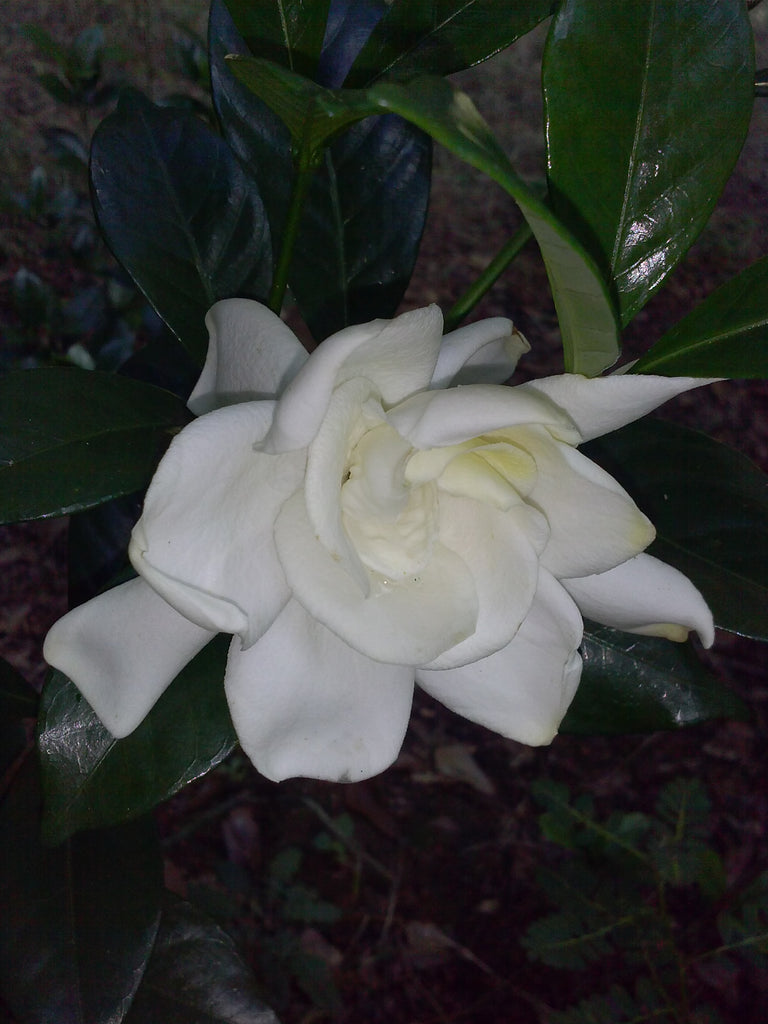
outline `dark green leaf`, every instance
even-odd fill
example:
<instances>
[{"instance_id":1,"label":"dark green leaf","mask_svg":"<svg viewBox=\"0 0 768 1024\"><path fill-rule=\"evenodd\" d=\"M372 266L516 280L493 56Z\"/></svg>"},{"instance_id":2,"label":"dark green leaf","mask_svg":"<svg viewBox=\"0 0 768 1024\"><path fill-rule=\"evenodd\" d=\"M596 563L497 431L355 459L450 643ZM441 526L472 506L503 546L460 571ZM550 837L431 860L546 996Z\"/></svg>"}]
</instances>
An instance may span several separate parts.
<instances>
[{"instance_id":1,"label":"dark green leaf","mask_svg":"<svg viewBox=\"0 0 768 1024\"><path fill-rule=\"evenodd\" d=\"M34 24L26 24L20 28L20 33L34 44L42 55L52 60L63 68L67 65L67 50L63 47L41 26Z\"/></svg>"},{"instance_id":2,"label":"dark green leaf","mask_svg":"<svg viewBox=\"0 0 768 1024\"><path fill-rule=\"evenodd\" d=\"M226 5L238 32L253 55L271 60L303 75L312 76L317 66L324 38L330 0L262 0L258 4L248 0L226 0Z\"/></svg>"},{"instance_id":3,"label":"dark green leaf","mask_svg":"<svg viewBox=\"0 0 768 1024\"><path fill-rule=\"evenodd\" d=\"M751 28L743 0L666 0L662 3L645 0L564 0L553 20L544 57L544 91L550 191L555 210L591 251L615 290L624 324L636 314L687 250L705 224L731 172L747 132L753 98L753 62Z\"/></svg>"},{"instance_id":4,"label":"dark green leaf","mask_svg":"<svg viewBox=\"0 0 768 1024\"><path fill-rule=\"evenodd\" d=\"M717 627L759 639L768 639L768 478L743 455L695 431L663 421L644 419L595 441L584 449L621 482L656 527L658 537L649 552L683 571L701 591L713 611Z\"/></svg>"},{"instance_id":5,"label":"dark green leaf","mask_svg":"<svg viewBox=\"0 0 768 1024\"><path fill-rule=\"evenodd\" d=\"M190 419L184 404L174 395L155 387L115 375L69 368L45 368L9 372L0 378L0 521L9 522L60 515L93 506L119 495L131 493L147 484L174 430Z\"/></svg>"},{"instance_id":6,"label":"dark green leaf","mask_svg":"<svg viewBox=\"0 0 768 1024\"><path fill-rule=\"evenodd\" d=\"M376 26L389 9L386 0L332 0L325 36L315 79L318 83L333 88L338 88L343 84L355 60Z\"/></svg>"},{"instance_id":7,"label":"dark green leaf","mask_svg":"<svg viewBox=\"0 0 768 1024\"><path fill-rule=\"evenodd\" d=\"M704 668L687 645L681 645L655 638L638 636L587 623L581 651L584 664L581 682L574 700L560 728L560 732L580 734L616 734L678 728L717 718L747 719L749 713L742 701Z\"/></svg>"},{"instance_id":8,"label":"dark green leaf","mask_svg":"<svg viewBox=\"0 0 768 1024\"><path fill-rule=\"evenodd\" d=\"M449 74L469 67L492 56L529 31L550 14L554 5L552 0L442 0L428 3L415 3L410 0L394 0L352 66L347 85L366 86L382 76L404 78L419 74Z\"/></svg>"},{"instance_id":9,"label":"dark green leaf","mask_svg":"<svg viewBox=\"0 0 768 1024\"><path fill-rule=\"evenodd\" d=\"M431 143L423 133L396 117L387 116L358 123L330 146L312 179L290 273L290 285L300 309L316 338L321 339L349 324L393 316L409 281L425 219L429 192ZM227 14L222 0L215 0L211 7L209 38L214 103L225 134L234 151L252 169L264 200L276 245L281 238L294 174L289 131L272 110L234 77L224 55L230 52L246 52ZM308 84L314 95L335 95Z\"/></svg>"},{"instance_id":10,"label":"dark green leaf","mask_svg":"<svg viewBox=\"0 0 768 1024\"><path fill-rule=\"evenodd\" d=\"M280 1024L273 1012L265 1005L252 975L238 954L231 939L216 925L189 904L169 899L164 909L152 956L130 1011L125 1019L125 1024Z\"/></svg>"},{"instance_id":11,"label":"dark green leaf","mask_svg":"<svg viewBox=\"0 0 768 1024\"><path fill-rule=\"evenodd\" d=\"M38 739L46 798L44 828L48 840L58 842L79 829L112 824L142 814L221 762L236 744L222 684L229 637L220 636L213 640L175 679L140 726L126 738L117 741L102 725L74 685L60 673L54 671L44 691Z\"/></svg>"},{"instance_id":12,"label":"dark green leaf","mask_svg":"<svg viewBox=\"0 0 768 1024\"><path fill-rule=\"evenodd\" d=\"M0 658L0 716L20 718L36 718L39 699L36 692L19 671L4 658Z\"/></svg>"},{"instance_id":13,"label":"dark green leaf","mask_svg":"<svg viewBox=\"0 0 768 1024\"><path fill-rule=\"evenodd\" d=\"M739 893L735 902L718 916L717 924L723 943L734 951L748 956L760 970L764 970L765 958L768 953L768 871L763 871L753 882Z\"/></svg>"},{"instance_id":14,"label":"dark green leaf","mask_svg":"<svg viewBox=\"0 0 768 1024\"><path fill-rule=\"evenodd\" d=\"M420 127L457 156L487 174L509 193L519 205L540 247L552 289L563 341L566 370L594 376L614 362L619 352L617 326L614 312L598 270L581 246L551 211L517 175L486 124L468 97L439 78L418 78L405 85L381 83L368 90L367 95L374 109L393 111Z\"/></svg>"},{"instance_id":15,"label":"dark green leaf","mask_svg":"<svg viewBox=\"0 0 768 1024\"><path fill-rule=\"evenodd\" d=\"M36 76L39 83L49 94L55 101L71 106L77 106L79 101L77 96L70 86L57 75L49 72L45 72Z\"/></svg>"},{"instance_id":16,"label":"dark green leaf","mask_svg":"<svg viewBox=\"0 0 768 1024\"><path fill-rule=\"evenodd\" d=\"M764 257L719 288L669 331L632 368L631 372L656 373L667 375L718 376L734 378L768 378L768 257Z\"/></svg>"},{"instance_id":17,"label":"dark green leaf","mask_svg":"<svg viewBox=\"0 0 768 1024\"><path fill-rule=\"evenodd\" d=\"M136 92L124 93L116 112L101 122L92 142L91 173L94 208L108 245L162 317L201 366L208 346L204 315L215 300L235 296L264 299L271 279L270 241L266 217L255 183L245 172L226 144L192 115L156 107Z\"/></svg>"},{"instance_id":18,"label":"dark green leaf","mask_svg":"<svg viewBox=\"0 0 768 1024\"><path fill-rule=\"evenodd\" d=\"M55 849L42 846L39 837L39 786L32 758L28 759L0 808L3 843L3 871L0 880L0 993L14 1015L27 1024L118 1024L122 1021L138 986L155 937L159 919L162 865L153 821L143 820L113 829L89 832Z\"/></svg>"}]
</instances>

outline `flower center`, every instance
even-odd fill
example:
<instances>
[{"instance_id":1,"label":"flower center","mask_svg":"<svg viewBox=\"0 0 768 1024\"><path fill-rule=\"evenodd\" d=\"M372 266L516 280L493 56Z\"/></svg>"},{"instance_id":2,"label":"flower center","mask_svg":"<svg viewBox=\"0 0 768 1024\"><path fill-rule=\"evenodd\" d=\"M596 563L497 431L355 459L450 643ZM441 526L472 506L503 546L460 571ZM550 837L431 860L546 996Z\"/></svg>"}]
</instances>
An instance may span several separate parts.
<instances>
[{"instance_id":1,"label":"flower center","mask_svg":"<svg viewBox=\"0 0 768 1024\"><path fill-rule=\"evenodd\" d=\"M353 447L348 460L346 480L342 487L340 496L343 525L361 560L367 568L395 582L405 577L416 577L429 561L437 532L437 489L432 481L412 487L405 481L405 464L412 451L411 447L389 424L381 424L365 433Z\"/></svg>"}]
</instances>

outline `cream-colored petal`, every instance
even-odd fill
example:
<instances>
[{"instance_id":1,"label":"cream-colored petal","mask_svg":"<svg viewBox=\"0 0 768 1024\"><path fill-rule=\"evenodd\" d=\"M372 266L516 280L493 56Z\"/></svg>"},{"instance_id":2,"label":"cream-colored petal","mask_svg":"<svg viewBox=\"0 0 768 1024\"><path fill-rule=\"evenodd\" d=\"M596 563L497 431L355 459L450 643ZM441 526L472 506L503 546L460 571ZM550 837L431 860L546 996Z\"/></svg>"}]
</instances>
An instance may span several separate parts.
<instances>
[{"instance_id":1,"label":"cream-colored petal","mask_svg":"<svg viewBox=\"0 0 768 1024\"><path fill-rule=\"evenodd\" d=\"M535 546L542 525L536 512L521 503L505 511L472 499L440 495L440 540L461 557L471 570L478 596L477 624L472 635L425 666L431 669L454 668L486 657L508 644L529 612L536 592L538 576L538 558Z\"/></svg>"},{"instance_id":2,"label":"cream-colored petal","mask_svg":"<svg viewBox=\"0 0 768 1024\"><path fill-rule=\"evenodd\" d=\"M276 398L308 358L307 352L289 328L268 308L253 300L234 298L219 301L210 308L205 320L209 335L209 345L203 370L188 401L188 408L198 416L229 404L256 399Z\"/></svg>"},{"instance_id":3,"label":"cream-colored petal","mask_svg":"<svg viewBox=\"0 0 768 1024\"><path fill-rule=\"evenodd\" d=\"M507 646L486 658L459 668L437 671L417 668L416 681L432 696L458 714L512 739L531 745L547 744L553 739L576 691L581 673L581 659L577 650L582 638L582 619L573 601L555 579L542 569L538 589L530 611L519 630Z\"/></svg>"},{"instance_id":4,"label":"cream-colored petal","mask_svg":"<svg viewBox=\"0 0 768 1024\"><path fill-rule=\"evenodd\" d=\"M142 516L134 530L130 551L134 566L167 601L200 626L217 631L239 633L247 644L256 639L271 623L290 595L274 546L273 523L283 501L302 483L305 459L303 451L277 456L254 450L254 442L264 435L271 421L272 402L253 402L223 408L200 418L185 428L175 439L158 467L146 497Z\"/></svg>"},{"instance_id":5,"label":"cream-colored petal","mask_svg":"<svg viewBox=\"0 0 768 1024\"><path fill-rule=\"evenodd\" d=\"M278 551L291 591L307 611L358 651L377 661L412 665L426 663L474 632L478 611L477 597L471 571L460 558L439 542L434 545L429 562L417 575L388 579L369 572L370 589L367 595L340 563L319 541L308 517L303 492L298 492L283 505L276 522L275 533Z\"/></svg>"},{"instance_id":6,"label":"cream-colored petal","mask_svg":"<svg viewBox=\"0 0 768 1024\"><path fill-rule=\"evenodd\" d=\"M690 630L696 630L706 648L714 642L713 616L701 594L681 572L650 555L641 554L606 572L577 579L562 579L562 584L575 600L584 616L611 627L645 635L659 636L678 641L686 640Z\"/></svg>"},{"instance_id":7,"label":"cream-colored petal","mask_svg":"<svg viewBox=\"0 0 768 1024\"><path fill-rule=\"evenodd\" d=\"M580 435L567 416L545 397L521 389L494 385L469 385L459 388L422 392L407 399L388 412L388 422L417 449L424 449L459 444L480 436L524 424L539 424L547 426L562 440L577 442Z\"/></svg>"},{"instance_id":8,"label":"cream-colored petal","mask_svg":"<svg viewBox=\"0 0 768 1024\"><path fill-rule=\"evenodd\" d=\"M297 776L338 781L359 781L385 770L398 756L409 719L413 688L413 671L407 667L377 663L358 653L305 612L296 601L291 601L263 637L244 653L235 637L230 650L225 686L233 723L244 751L262 774L275 781Z\"/></svg>"},{"instance_id":9,"label":"cream-colored petal","mask_svg":"<svg viewBox=\"0 0 768 1024\"><path fill-rule=\"evenodd\" d=\"M520 332L516 331L511 321L505 318L490 318L460 328L444 336L441 346L431 386L437 388L469 384L502 384L512 376L521 355L530 350L529 344Z\"/></svg>"},{"instance_id":10,"label":"cream-colored petal","mask_svg":"<svg viewBox=\"0 0 768 1024\"><path fill-rule=\"evenodd\" d=\"M177 674L216 635L189 621L166 603L139 577L116 587L72 610L53 626L46 637L43 654L47 662L68 676L78 688L107 729L117 738L125 737L139 725Z\"/></svg>"},{"instance_id":11,"label":"cream-colored petal","mask_svg":"<svg viewBox=\"0 0 768 1024\"><path fill-rule=\"evenodd\" d=\"M353 378L365 378L371 382L385 404L390 405L429 385L437 359L442 331L442 315L437 305L405 313L391 321L377 320L367 324L347 328L323 342L285 390L276 409L274 422L265 443L265 450L280 452L308 446L320 427L334 388Z\"/></svg>"},{"instance_id":12,"label":"cream-colored petal","mask_svg":"<svg viewBox=\"0 0 768 1024\"><path fill-rule=\"evenodd\" d=\"M550 537L541 557L542 565L558 578L586 575L605 571L643 551L656 536L653 526L620 485L597 465L569 445L554 441L545 429L532 427L515 429L514 438L536 460L537 478L526 499L542 511L549 523Z\"/></svg>"},{"instance_id":13,"label":"cream-colored petal","mask_svg":"<svg viewBox=\"0 0 768 1024\"><path fill-rule=\"evenodd\" d=\"M565 412L577 426L583 441L600 436L636 420L681 393L711 383L713 379L664 377L638 374L619 374L606 377L588 378L572 373L532 381L520 386L519 390L544 395Z\"/></svg>"}]
</instances>

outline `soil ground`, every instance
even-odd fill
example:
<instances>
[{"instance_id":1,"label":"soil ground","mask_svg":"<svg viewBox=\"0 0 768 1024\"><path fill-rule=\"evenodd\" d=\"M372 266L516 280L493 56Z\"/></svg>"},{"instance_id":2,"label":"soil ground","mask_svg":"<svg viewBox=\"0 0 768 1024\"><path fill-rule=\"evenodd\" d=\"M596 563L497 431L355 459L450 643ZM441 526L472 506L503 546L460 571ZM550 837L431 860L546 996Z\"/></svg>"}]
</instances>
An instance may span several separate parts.
<instances>
[{"instance_id":1,"label":"soil ground","mask_svg":"<svg viewBox=\"0 0 768 1024\"><path fill-rule=\"evenodd\" d=\"M353 788L301 781L276 786L262 779L240 758L187 788L161 812L170 887L224 911L250 959L263 966L264 940L296 943L328 964L345 1008L330 1016L295 983L282 992L281 1018L285 1024L332 1019L347 1024L511 1024L546 1021L547 1012L608 985L602 972L558 972L529 962L519 942L524 927L548 908L535 882L536 867L557 857L540 833L529 784L540 777L554 778L594 797L602 813L617 808L648 811L664 783L677 776L701 778L712 799L713 840L732 884L744 885L766 867L768 793L765 789L768 661L760 644L722 634L707 660L753 709L753 721L715 723L676 733L610 738L559 737L548 749L528 749L463 721L420 695L402 754L392 770ZM202 0L168 3L14 0L14 20L0 26L5 63L0 72L0 135L9 186L22 189L32 167L46 160L38 129L67 117L33 81L33 47L14 30L25 21L43 25L59 39L96 20L125 51L119 65L151 92L166 85L162 56L173 16L205 30ZM748 143L711 221L680 268L629 328L627 353L636 355L726 278L764 254L768 229L767 104L758 103ZM438 300L445 309L510 234L518 218L506 196L454 161L438 153L428 228L406 306ZM54 521L3 528L0 539L0 652L38 686L42 680L41 638L66 606L66 523ZM537 76L543 34L537 31L518 48L460 77L524 176L540 177L543 167ZM768 472L768 385L763 382L725 382L680 399L663 412L741 450ZM558 371L556 323L536 251L529 248L485 299L475 316L512 315L533 346L521 375L538 376ZM281 919L278 909L256 915L260 878L273 857L290 845L308 850L300 878L343 912L338 922L299 926ZM22 216L4 212L0 224L0 324L11 323L10 282L21 265L33 270L62 292L75 286L70 272L48 256L44 239ZM696 982L726 1021L763 1021L767 983L762 973L712 973ZM311 841L342 813L353 821L353 841L329 855L314 848ZM766 55L766 20L760 7L754 10L762 65ZM696 906L681 909L681 927L696 916Z\"/></svg>"}]
</instances>

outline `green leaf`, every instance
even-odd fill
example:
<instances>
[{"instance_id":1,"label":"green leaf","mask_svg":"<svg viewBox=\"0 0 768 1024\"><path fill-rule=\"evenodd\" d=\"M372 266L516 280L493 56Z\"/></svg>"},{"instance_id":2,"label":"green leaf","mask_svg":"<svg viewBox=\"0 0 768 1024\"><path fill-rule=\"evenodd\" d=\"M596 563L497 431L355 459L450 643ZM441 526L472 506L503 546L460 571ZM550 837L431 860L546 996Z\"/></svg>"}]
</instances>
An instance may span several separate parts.
<instances>
[{"instance_id":1,"label":"green leaf","mask_svg":"<svg viewBox=\"0 0 768 1024\"><path fill-rule=\"evenodd\" d=\"M581 651L584 664L581 682L575 698L560 727L560 732L576 734L606 734L637 733L684 727L717 718L748 719L749 713L743 702L705 669L688 646L654 638L638 636L587 623Z\"/></svg>"},{"instance_id":2,"label":"green leaf","mask_svg":"<svg viewBox=\"0 0 768 1024\"><path fill-rule=\"evenodd\" d=\"M327 149L311 181L290 269L290 286L301 312L316 339L322 339L349 324L393 316L410 279L426 215L429 190L431 142L422 132L395 116L386 116L359 122ZM209 34L213 100L228 143L255 175L267 211L276 247L282 236L294 173L290 134L277 115L234 76L226 53L245 52L245 43L239 38L221 0L215 0L211 7ZM286 72L286 78L315 95L335 95Z\"/></svg>"},{"instance_id":3,"label":"green leaf","mask_svg":"<svg viewBox=\"0 0 768 1024\"><path fill-rule=\"evenodd\" d=\"M768 871L764 871L748 886L739 893L734 904L725 909L718 917L717 924L723 942L731 951L747 955L761 971L765 968L765 958L768 953Z\"/></svg>"},{"instance_id":4,"label":"green leaf","mask_svg":"<svg viewBox=\"0 0 768 1024\"><path fill-rule=\"evenodd\" d=\"M87 508L147 485L160 457L175 430L190 419L182 400L159 388L116 375L67 367L49 367L9 372L0 379L0 522L10 522L61 515Z\"/></svg>"},{"instance_id":5,"label":"green leaf","mask_svg":"<svg viewBox=\"0 0 768 1024\"><path fill-rule=\"evenodd\" d=\"M393 111L420 127L457 156L490 176L516 200L540 247L552 289L563 341L566 369L589 376L597 374L615 361L619 352L617 328L614 312L597 268L582 247L544 203L516 174L488 127L468 97L440 78L416 78L406 85L381 83L367 91L374 109Z\"/></svg>"},{"instance_id":6,"label":"green leaf","mask_svg":"<svg viewBox=\"0 0 768 1024\"><path fill-rule=\"evenodd\" d=\"M679 569L700 589L713 612L717 627L758 639L768 639L768 478L745 456L697 432L675 424L646 418L601 438L582 449L618 479L657 528L657 539L648 551Z\"/></svg>"},{"instance_id":7,"label":"green leaf","mask_svg":"<svg viewBox=\"0 0 768 1024\"><path fill-rule=\"evenodd\" d=\"M230 937L191 905L168 897L151 958L124 1024L256 1024L279 1024L275 1015L263 1002L253 976L238 954Z\"/></svg>"},{"instance_id":8,"label":"green leaf","mask_svg":"<svg viewBox=\"0 0 768 1024\"><path fill-rule=\"evenodd\" d=\"M234 71L284 118L295 141L304 139L314 151L355 120L384 111L395 113L423 130L460 158L489 175L516 200L540 246L552 288L563 340L566 370L595 376L616 360L619 351L616 319L603 283L589 256L533 191L519 178L468 96L454 88L445 80L427 76L411 80L407 85L380 83L367 90L326 90L258 60L240 59L231 62Z\"/></svg>"},{"instance_id":9,"label":"green leaf","mask_svg":"<svg viewBox=\"0 0 768 1024\"><path fill-rule=\"evenodd\" d=\"M753 60L750 22L743 0L622 0L564 0L552 22L544 57L543 72L549 184L554 209L591 251L614 288L624 324L631 320L689 248L705 224L733 168L747 132L753 99Z\"/></svg>"},{"instance_id":10,"label":"green leaf","mask_svg":"<svg viewBox=\"0 0 768 1024\"><path fill-rule=\"evenodd\" d=\"M248 0L226 0L226 5L237 30L253 55L271 60L303 75L311 76L316 69L324 38L330 0L262 0L258 3Z\"/></svg>"},{"instance_id":11,"label":"green leaf","mask_svg":"<svg viewBox=\"0 0 768 1024\"><path fill-rule=\"evenodd\" d=\"M489 58L529 31L550 14L554 5L552 0L442 0L428 3L414 3L410 0L394 0L355 60L346 83L351 86L366 86L382 76L404 78L419 74L446 75L469 67Z\"/></svg>"},{"instance_id":12,"label":"green leaf","mask_svg":"<svg viewBox=\"0 0 768 1024\"><path fill-rule=\"evenodd\" d=\"M264 300L271 280L271 246L265 213L256 186L226 144L192 115L154 106L137 92L125 92L116 111L101 123L93 138L91 154L91 181L95 212L110 249L200 366L204 362L208 340L204 317L211 305L219 299L237 296Z\"/></svg>"},{"instance_id":13,"label":"green leaf","mask_svg":"<svg viewBox=\"0 0 768 1024\"><path fill-rule=\"evenodd\" d=\"M0 830L3 835L3 854L0 886L0 993L14 1015L28 1024L91 1024L122 1021L138 986L155 937L159 919L163 868L153 821L143 820L113 829L93 831L54 849L42 846L39 837L39 786L34 761L30 756L0 808Z\"/></svg>"},{"instance_id":14,"label":"green leaf","mask_svg":"<svg viewBox=\"0 0 768 1024\"><path fill-rule=\"evenodd\" d=\"M231 751L236 743L222 684L229 637L216 637L175 679L136 731L118 741L104 727L73 684L60 673L53 672L43 693L38 741L42 767L45 798L44 832L49 841L58 842L80 829L113 824L142 814L221 762Z\"/></svg>"},{"instance_id":15,"label":"green leaf","mask_svg":"<svg viewBox=\"0 0 768 1024\"><path fill-rule=\"evenodd\" d=\"M632 368L631 373L650 373L666 375L717 376L736 378L768 378L768 257L764 257L720 287L660 339Z\"/></svg>"}]
</instances>

